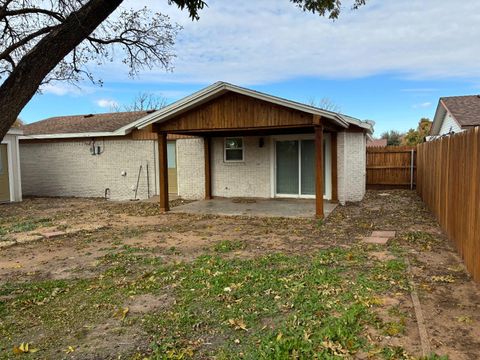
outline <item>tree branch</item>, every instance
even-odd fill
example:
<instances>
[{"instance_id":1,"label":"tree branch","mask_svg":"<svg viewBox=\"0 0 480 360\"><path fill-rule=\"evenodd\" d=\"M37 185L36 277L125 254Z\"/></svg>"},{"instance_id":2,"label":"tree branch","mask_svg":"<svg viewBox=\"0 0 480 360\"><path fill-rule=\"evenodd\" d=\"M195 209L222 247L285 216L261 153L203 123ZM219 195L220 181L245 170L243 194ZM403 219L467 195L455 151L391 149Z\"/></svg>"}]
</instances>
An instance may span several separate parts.
<instances>
[{"instance_id":1,"label":"tree branch","mask_svg":"<svg viewBox=\"0 0 480 360\"><path fill-rule=\"evenodd\" d=\"M47 33L51 31L57 27L45 27L35 32L30 34L22 39L16 43L13 44L0 53L0 60L5 60L7 56L8 56L15 50L25 45L29 42L37 37Z\"/></svg>"}]
</instances>

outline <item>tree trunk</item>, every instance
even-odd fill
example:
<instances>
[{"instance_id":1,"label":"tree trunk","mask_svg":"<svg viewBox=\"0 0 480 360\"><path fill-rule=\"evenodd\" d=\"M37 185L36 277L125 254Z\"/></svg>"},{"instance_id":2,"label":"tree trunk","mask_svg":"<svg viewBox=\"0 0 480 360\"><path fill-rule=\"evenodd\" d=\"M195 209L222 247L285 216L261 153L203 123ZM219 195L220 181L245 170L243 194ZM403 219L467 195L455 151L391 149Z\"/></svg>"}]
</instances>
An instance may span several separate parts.
<instances>
[{"instance_id":1,"label":"tree trunk","mask_svg":"<svg viewBox=\"0 0 480 360\"><path fill-rule=\"evenodd\" d=\"M91 0L77 11L73 13L57 28L43 38L22 58L9 76L0 87L0 142L9 129L14 123L21 111L34 95L45 78L57 65L65 57L89 35L121 4L124 0Z\"/></svg>"}]
</instances>

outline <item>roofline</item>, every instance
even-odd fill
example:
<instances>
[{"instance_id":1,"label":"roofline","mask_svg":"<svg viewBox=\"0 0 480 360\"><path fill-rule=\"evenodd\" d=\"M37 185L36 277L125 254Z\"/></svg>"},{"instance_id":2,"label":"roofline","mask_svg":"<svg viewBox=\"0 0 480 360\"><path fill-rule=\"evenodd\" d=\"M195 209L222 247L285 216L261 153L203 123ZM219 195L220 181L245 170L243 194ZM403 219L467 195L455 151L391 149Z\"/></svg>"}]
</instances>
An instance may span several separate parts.
<instances>
[{"instance_id":1,"label":"roofline","mask_svg":"<svg viewBox=\"0 0 480 360\"><path fill-rule=\"evenodd\" d=\"M26 140L47 139L55 139L78 138L90 138L103 137L124 136L130 133L125 131L119 132L118 130L113 132L98 132L76 133L72 133L50 134L42 134L24 135L19 137L20 140Z\"/></svg>"},{"instance_id":2,"label":"roofline","mask_svg":"<svg viewBox=\"0 0 480 360\"><path fill-rule=\"evenodd\" d=\"M432 124L429 134L430 136L434 136L438 135L446 115L448 113L457 124L460 128L463 128L452 113L448 108L443 100L445 98L441 97L439 100L437 107ZM439 124L438 126L435 124Z\"/></svg>"},{"instance_id":3,"label":"roofline","mask_svg":"<svg viewBox=\"0 0 480 360\"><path fill-rule=\"evenodd\" d=\"M129 125L134 126L140 129L144 128L156 122L160 122L167 121L177 113L182 111L186 111L198 104L208 100L214 96L226 91L230 91L287 107L301 111L329 118L343 128L348 128L353 121L347 120L340 114L324 110L304 104L263 93L223 82L217 82L167 106ZM364 128L370 132L373 131L371 124L366 123L359 120L354 125Z\"/></svg>"},{"instance_id":4,"label":"roofline","mask_svg":"<svg viewBox=\"0 0 480 360\"><path fill-rule=\"evenodd\" d=\"M8 135L23 135L23 130L19 128L10 128L7 132Z\"/></svg>"}]
</instances>

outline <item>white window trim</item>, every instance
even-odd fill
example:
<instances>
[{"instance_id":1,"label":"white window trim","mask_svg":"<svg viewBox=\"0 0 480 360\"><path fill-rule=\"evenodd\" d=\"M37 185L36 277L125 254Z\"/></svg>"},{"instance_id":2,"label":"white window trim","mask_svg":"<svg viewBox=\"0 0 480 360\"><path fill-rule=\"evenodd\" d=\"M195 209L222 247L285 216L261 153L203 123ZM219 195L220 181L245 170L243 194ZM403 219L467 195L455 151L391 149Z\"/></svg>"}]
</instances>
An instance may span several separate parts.
<instances>
[{"instance_id":1,"label":"white window trim","mask_svg":"<svg viewBox=\"0 0 480 360\"><path fill-rule=\"evenodd\" d=\"M229 137L225 137L223 142L224 158L224 162L227 163L244 163L245 161L245 146L244 137L235 136L231 136ZM242 147L240 148L230 149L233 150L242 150L242 159L240 160L227 160L226 153L227 155L227 150L226 143L227 139L241 139L242 141Z\"/></svg>"}]
</instances>

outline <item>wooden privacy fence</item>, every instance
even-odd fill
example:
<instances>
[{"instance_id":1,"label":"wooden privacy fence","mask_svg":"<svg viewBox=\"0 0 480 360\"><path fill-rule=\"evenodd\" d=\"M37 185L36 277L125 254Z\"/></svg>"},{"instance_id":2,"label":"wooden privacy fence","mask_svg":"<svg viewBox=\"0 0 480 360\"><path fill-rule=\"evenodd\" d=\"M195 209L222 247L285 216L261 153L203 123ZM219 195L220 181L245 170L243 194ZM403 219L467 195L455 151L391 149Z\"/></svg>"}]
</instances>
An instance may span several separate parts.
<instances>
[{"instance_id":1,"label":"wooden privacy fence","mask_svg":"<svg viewBox=\"0 0 480 360\"><path fill-rule=\"evenodd\" d=\"M366 160L366 183L368 189L408 188L412 189L415 185L416 169L416 162L415 147L403 146L389 146L385 147L367 147Z\"/></svg>"},{"instance_id":2,"label":"wooden privacy fence","mask_svg":"<svg viewBox=\"0 0 480 360\"><path fill-rule=\"evenodd\" d=\"M424 143L417 147L418 157L417 192L436 217L449 239L453 241L467 268L476 281L480 281L480 131L478 127L471 130L430 142Z\"/></svg>"}]
</instances>

